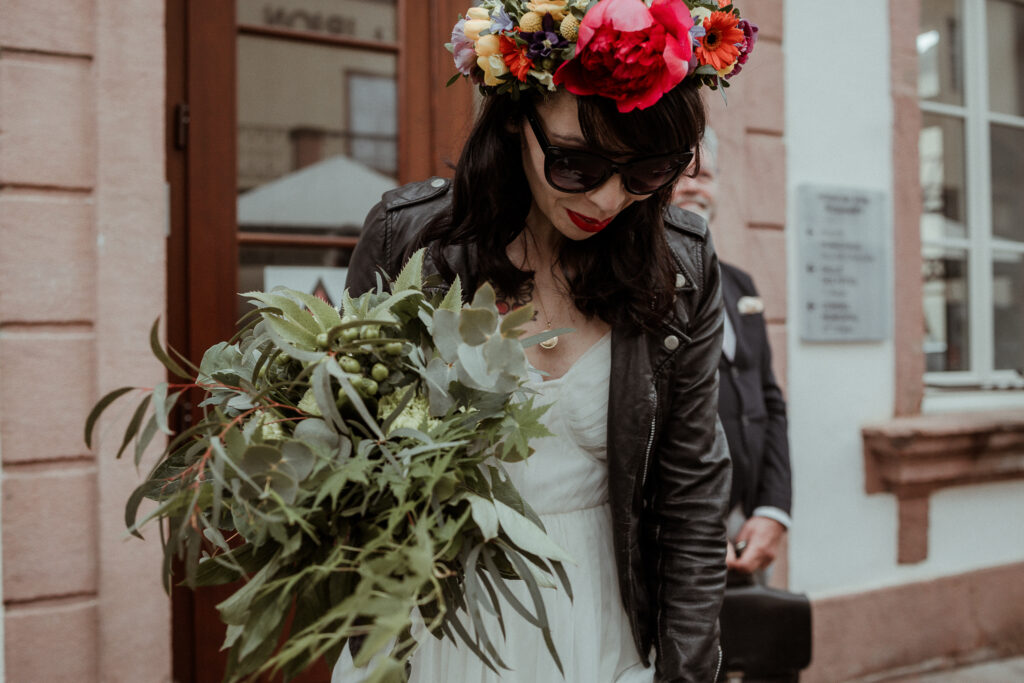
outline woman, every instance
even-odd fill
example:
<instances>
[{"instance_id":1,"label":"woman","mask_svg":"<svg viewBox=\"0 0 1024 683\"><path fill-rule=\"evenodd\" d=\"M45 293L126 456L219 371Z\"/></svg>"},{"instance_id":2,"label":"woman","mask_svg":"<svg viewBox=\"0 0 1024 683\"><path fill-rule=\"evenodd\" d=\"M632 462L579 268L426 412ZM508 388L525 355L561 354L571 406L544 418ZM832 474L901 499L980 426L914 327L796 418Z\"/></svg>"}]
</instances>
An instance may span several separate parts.
<instances>
[{"instance_id":1,"label":"woman","mask_svg":"<svg viewBox=\"0 0 1024 683\"><path fill-rule=\"evenodd\" d=\"M718 675L717 617L725 578L725 518L730 476L728 456L716 419L717 365L721 349L722 309L717 260L703 219L667 206L673 183L692 159L704 129L704 111L697 87L711 78L693 74L691 45L709 43L708 23L730 17L736 30L738 12L693 12L680 0L603 0L597 2L486 0L455 27L452 48L464 73L480 82L486 96L451 183L437 178L390 191L369 216L350 265L348 286L355 295L375 286L378 269L394 277L406 256L419 246L428 247L427 267L449 283L459 275L466 293L489 281L509 308L531 302L538 314L526 333L572 328L527 353L538 374L534 387L551 407L544 419L555 436L531 442L537 452L526 462L508 467L515 484L542 519L550 535L578 561L569 571L575 599L546 590L547 613L567 682L714 681ZM536 629L508 609L502 658L510 670L495 676L464 647L427 637L413 658L412 679L418 682L563 680ZM475 59L465 57L463 41L470 41Z\"/></svg>"}]
</instances>

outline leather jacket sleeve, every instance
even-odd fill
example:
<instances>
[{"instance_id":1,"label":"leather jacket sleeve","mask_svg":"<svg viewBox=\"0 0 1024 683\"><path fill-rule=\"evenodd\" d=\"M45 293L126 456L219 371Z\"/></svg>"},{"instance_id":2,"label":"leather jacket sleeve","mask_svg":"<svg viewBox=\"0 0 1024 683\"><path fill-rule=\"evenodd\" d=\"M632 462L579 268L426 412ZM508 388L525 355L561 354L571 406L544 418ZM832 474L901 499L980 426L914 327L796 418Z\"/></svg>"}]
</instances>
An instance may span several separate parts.
<instances>
[{"instance_id":1,"label":"leather jacket sleeve","mask_svg":"<svg viewBox=\"0 0 1024 683\"><path fill-rule=\"evenodd\" d=\"M705 268L701 299L686 329L689 339L673 360L665 425L659 439L653 473L655 486L650 510L657 550L656 679L659 683L713 682L721 662L717 619L725 586L726 518L731 476L731 466L724 432L717 418L718 364L722 346L724 312L718 263L708 237L703 253Z\"/></svg>"},{"instance_id":2,"label":"leather jacket sleeve","mask_svg":"<svg viewBox=\"0 0 1024 683\"><path fill-rule=\"evenodd\" d=\"M763 459L755 506L770 506L778 508L789 514L791 510L791 473L786 402L774 375L772 367L772 354L765 329L765 341L762 347L762 356L760 360L762 389L767 415Z\"/></svg>"},{"instance_id":3,"label":"leather jacket sleeve","mask_svg":"<svg viewBox=\"0 0 1024 683\"><path fill-rule=\"evenodd\" d=\"M372 208L367 217L359 240L349 263L346 281L346 287L352 297L356 297L376 287L376 275L382 268L391 276L398 274L390 271L390 265L386 260L385 250L386 244L386 211L384 203L380 202Z\"/></svg>"}]
</instances>

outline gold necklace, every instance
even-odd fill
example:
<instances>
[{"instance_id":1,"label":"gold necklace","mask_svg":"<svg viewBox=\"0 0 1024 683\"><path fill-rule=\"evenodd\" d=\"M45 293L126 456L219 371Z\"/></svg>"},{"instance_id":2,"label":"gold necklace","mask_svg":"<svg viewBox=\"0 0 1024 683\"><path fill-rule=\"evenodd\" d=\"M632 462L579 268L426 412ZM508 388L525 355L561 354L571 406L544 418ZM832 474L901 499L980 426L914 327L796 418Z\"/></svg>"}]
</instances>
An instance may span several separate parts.
<instances>
[{"instance_id":1,"label":"gold necklace","mask_svg":"<svg viewBox=\"0 0 1024 683\"><path fill-rule=\"evenodd\" d=\"M536 299L540 311L546 321L545 331L552 331L552 321L547 314L540 296L539 293L539 289L536 289ZM556 347L560 337L557 335L538 343L540 347L546 350L550 350Z\"/></svg>"}]
</instances>

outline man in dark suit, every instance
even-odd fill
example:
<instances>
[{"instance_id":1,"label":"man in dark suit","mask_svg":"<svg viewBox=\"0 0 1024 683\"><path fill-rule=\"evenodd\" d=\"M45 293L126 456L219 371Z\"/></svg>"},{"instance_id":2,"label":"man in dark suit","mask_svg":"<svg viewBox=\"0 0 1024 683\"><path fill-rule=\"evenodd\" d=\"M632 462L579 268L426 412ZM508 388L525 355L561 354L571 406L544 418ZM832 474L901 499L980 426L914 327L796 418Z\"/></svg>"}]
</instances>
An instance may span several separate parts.
<instances>
[{"instance_id":1,"label":"man in dark suit","mask_svg":"<svg viewBox=\"0 0 1024 683\"><path fill-rule=\"evenodd\" d=\"M773 372L762 301L748 273L722 261L721 265L723 292L726 311L725 336L720 364L719 415L726 433L733 462L733 479L729 525L730 543L727 560L728 568L739 572L752 573L766 569L776 557L781 542L791 523L791 478L785 401ZM717 140L710 129L705 137L701 173L694 178L684 175L674 189L673 204L705 216L715 233L721 229L713 223L717 197Z\"/></svg>"}]
</instances>

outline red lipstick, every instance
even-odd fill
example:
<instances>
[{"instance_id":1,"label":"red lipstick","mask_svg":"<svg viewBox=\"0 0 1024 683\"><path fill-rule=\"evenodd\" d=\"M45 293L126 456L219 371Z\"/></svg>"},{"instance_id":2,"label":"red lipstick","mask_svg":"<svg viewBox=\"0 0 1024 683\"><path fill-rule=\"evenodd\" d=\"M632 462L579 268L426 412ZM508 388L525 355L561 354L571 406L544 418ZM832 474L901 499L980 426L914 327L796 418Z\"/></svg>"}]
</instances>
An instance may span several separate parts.
<instances>
[{"instance_id":1,"label":"red lipstick","mask_svg":"<svg viewBox=\"0 0 1024 683\"><path fill-rule=\"evenodd\" d=\"M567 209L566 211L569 217L576 226L582 230L589 233L596 233L602 230L610 224L614 216L604 220L600 221Z\"/></svg>"}]
</instances>

